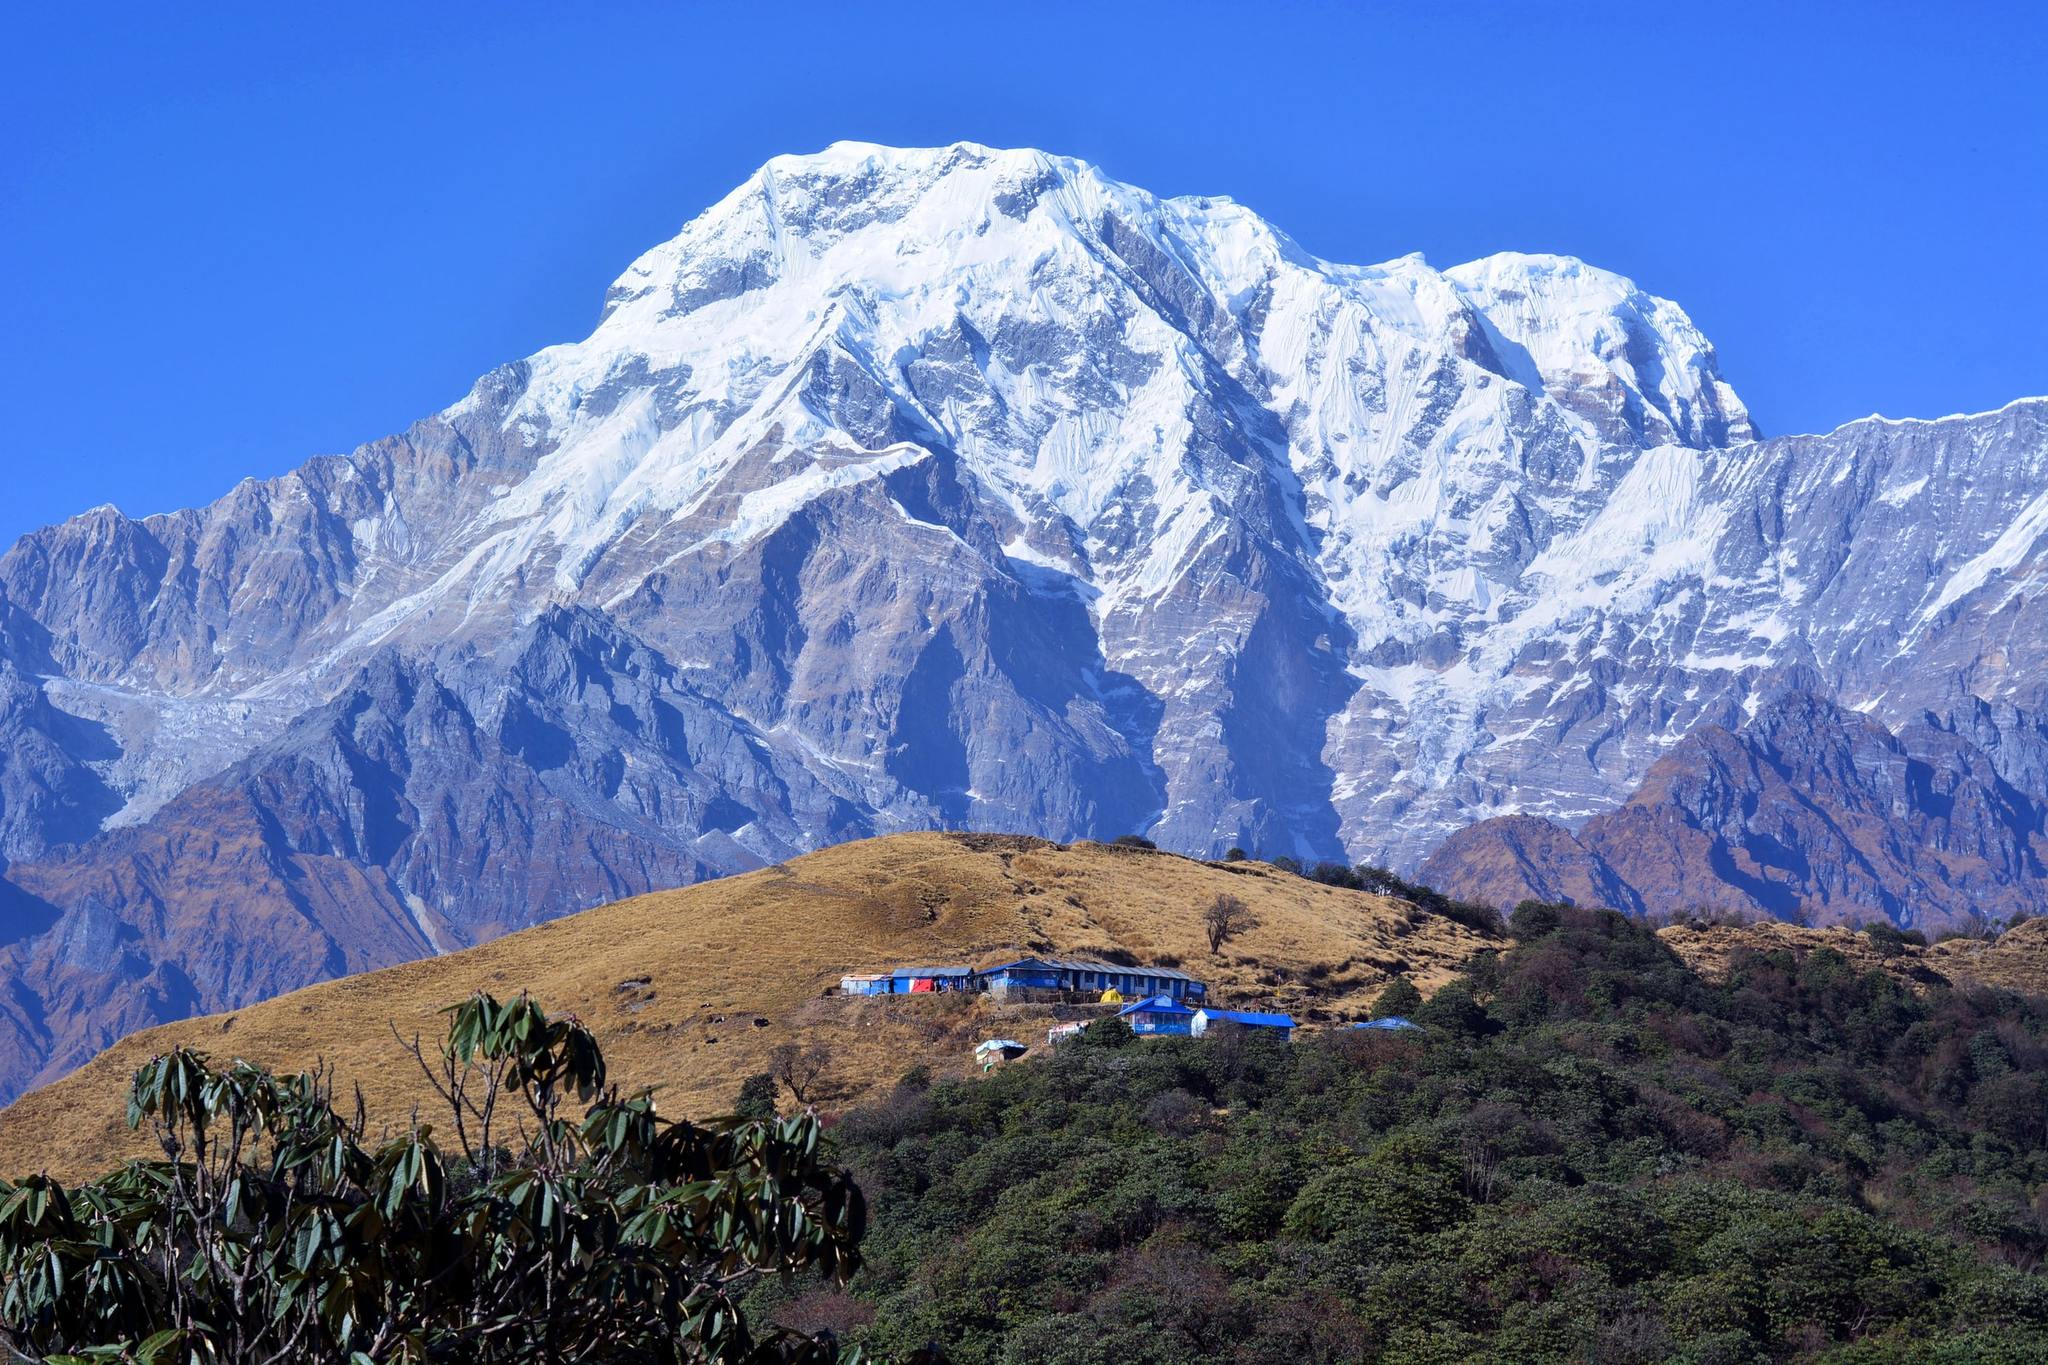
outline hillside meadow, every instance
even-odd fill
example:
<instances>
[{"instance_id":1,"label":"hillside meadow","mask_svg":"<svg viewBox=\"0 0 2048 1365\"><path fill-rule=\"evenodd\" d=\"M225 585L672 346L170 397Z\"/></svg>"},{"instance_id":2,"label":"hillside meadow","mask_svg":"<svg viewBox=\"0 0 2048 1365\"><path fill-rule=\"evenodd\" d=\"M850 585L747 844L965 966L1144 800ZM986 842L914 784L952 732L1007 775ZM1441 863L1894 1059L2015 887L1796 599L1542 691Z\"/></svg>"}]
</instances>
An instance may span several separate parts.
<instances>
[{"instance_id":1,"label":"hillside meadow","mask_svg":"<svg viewBox=\"0 0 2048 1365\"><path fill-rule=\"evenodd\" d=\"M481 989L505 997L525 990L552 1010L574 1013L596 1033L618 1073L657 1087L665 1109L698 1115L725 1112L744 1076L768 1070L773 1049L788 1041L821 1045L831 1058L822 1104L842 1110L889 1086L914 1063L940 1076L969 1074L975 1042L995 1031L1043 1046L1049 1005L1004 1006L982 997L850 999L828 995L845 972L900 965L991 962L1022 953L1115 954L1180 966L1207 979L1218 1002L1289 1009L1306 1021L1363 1018L1371 1000L1397 974L1431 990L1489 941L1460 923L1395 900L1319 884L1261 863L1209 863L1142 848L1000 836L929 833L892 836L831 847L768 869L623 901L559 920L462 952L317 985L232 1013L197 1018L132 1034L72 1074L0 1111L0 1171L44 1170L75 1179L147 1149L125 1126L122 1094L139 1064L179 1043L283 1071L328 1067L343 1095L358 1087L373 1118L397 1124L431 1096L405 1042L440 1035L439 1010ZM1216 895L1237 896L1257 923L1211 956L1200 920Z\"/></svg>"}]
</instances>

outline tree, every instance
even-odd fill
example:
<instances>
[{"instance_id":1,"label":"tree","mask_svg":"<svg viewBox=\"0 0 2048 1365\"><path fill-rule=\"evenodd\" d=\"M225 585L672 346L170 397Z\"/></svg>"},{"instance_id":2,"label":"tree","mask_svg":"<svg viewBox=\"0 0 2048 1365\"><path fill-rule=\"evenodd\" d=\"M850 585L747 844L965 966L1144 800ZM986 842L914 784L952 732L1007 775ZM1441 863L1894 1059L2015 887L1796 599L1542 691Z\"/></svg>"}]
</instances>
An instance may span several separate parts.
<instances>
[{"instance_id":1,"label":"tree","mask_svg":"<svg viewBox=\"0 0 2048 1365\"><path fill-rule=\"evenodd\" d=\"M1086 1047L1119 1048L1131 1044L1136 1036L1128 1023L1123 1019L1112 1016L1096 1020L1077 1035L1076 1042Z\"/></svg>"},{"instance_id":2,"label":"tree","mask_svg":"<svg viewBox=\"0 0 2048 1365\"><path fill-rule=\"evenodd\" d=\"M1323 861L1314 865L1306 874L1309 879L1325 885L1347 889L1360 890L1366 887L1362 877L1350 867L1342 863Z\"/></svg>"},{"instance_id":3,"label":"tree","mask_svg":"<svg viewBox=\"0 0 2048 1365\"><path fill-rule=\"evenodd\" d=\"M1475 1001L1467 985L1455 980L1439 987L1427 1001L1413 1012L1412 1018L1415 1022L1471 1037L1481 1036L1491 1031L1491 1023L1484 1009Z\"/></svg>"},{"instance_id":4,"label":"tree","mask_svg":"<svg viewBox=\"0 0 2048 1365\"><path fill-rule=\"evenodd\" d=\"M1240 862L1247 861L1249 856L1241 846L1232 846L1224 853L1224 862Z\"/></svg>"},{"instance_id":5,"label":"tree","mask_svg":"<svg viewBox=\"0 0 2048 1365\"><path fill-rule=\"evenodd\" d=\"M276 1075L238 1060L222 1069L187 1047L154 1057L134 1075L127 1114L131 1128L148 1129L164 1154L69 1190L44 1175L0 1185L0 1341L28 1358L127 1361L514 1361L825 1362L839 1358L831 1340L783 1331L756 1338L737 1301L763 1275L816 1271L841 1283L859 1266L865 1204L848 1175L823 1163L816 1117L705 1126L662 1119L648 1090L626 1095L609 1082L597 1040L573 1018L551 1018L524 995L506 1003L482 994L450 1010L445 1042L411 1049L445 1104L455 1145L446 1151L418 1118L378 1147L367 1146L363 1103L338 1111L326 1074Z\"/></svg>"},{"instance_id":6,"label":"tree","mask_svg":"<svg viewBox=\"0 0 2048 1365\"><path fill-rule=\"evenodd\" d=\"M1516 905L1509 918L1509 934L1519 942L1531 942L1559 929L1563 923L1563 910L1569 908L1560 904L1525 898Z\"/></svg>"},{"instance_id":7,"label":"tree","mask_svg":"<svg viewBox=\"0 0 2048 1365\"><path fill-rule=\"evenodd\" d=\"M1248 906L1240 898L1227 894L1218 894L1204 912L1203 923L1212 955L1219 953L1222 945L1237 934L1256 928L1258 921Z\"/></svg>"},{"instance_id":8,"label":"tree","mask_svg":"<svg viewBox=\"0 0 2048 1365\"><path fill-rule=\"evenodd\" d=\"M821 1043L800 1044L789 1040L777 1046L771 1053L771 1067L774 1077L786 1087L799 1105L808 1105L815 1099L827 1081L832 1061L830 1051Z\"/></svg>"},{"instance_id":9,"label":"tree","mask_svg":"<svg viewBox=\"0 0 2048 1365\"><path fill-rule=\"evenodd\" d=\"M1380 993L1371 1008L1370 1014L1373 1019L1396 1018L1405 1018L1413 1014L1423 1003L1423 998L1418 988L1404 976L1396 976Z\"/></svg>"},{"instance_id":10,"label":"tree","mask_svg":"<svg viewBox=\"0 0 2048 1365\"><path fill-rule=\"evenodd\" d=\"M749 1076L742 1083L733 1110L735 1117L748 1121L759 1121L775 1118L777 1097L776 1080L772 1074L764 1072Z\"/></svg>"},{"instance_id":11,"label":"tree","mask_svg":"<svg viewBox=\"0 0 2048 1365\"><path fill-rule=\"evenodd\" d=\"M1918 930L1902 930L1887 920L1873 920L1864 926L1864 931L1873 948L1880 957L1889 958L1903 954L1908 947L1924 947L1928 945L1924 933Z\"/></svg>"}]
</instances>

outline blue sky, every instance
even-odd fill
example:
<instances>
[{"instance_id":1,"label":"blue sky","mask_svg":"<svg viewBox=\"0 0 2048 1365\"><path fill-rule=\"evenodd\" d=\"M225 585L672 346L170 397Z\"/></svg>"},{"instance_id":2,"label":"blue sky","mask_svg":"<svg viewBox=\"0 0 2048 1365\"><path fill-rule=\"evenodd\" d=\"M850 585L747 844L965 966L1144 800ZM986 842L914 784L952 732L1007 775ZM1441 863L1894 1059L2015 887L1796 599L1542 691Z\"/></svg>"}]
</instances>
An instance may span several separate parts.
<instances>
[{"instance_id":1,"label":"blue sky","mask_svg":"<svg viewBox=\"0 0 2048 1365\"><path fill-rule=\"evenodd\" d=\"M1359 5L993 5L387 5L361 0L346 6L46 6L16 11L0 59L0 471L0 540L105 501L137 515L210 500L235 483L383 435L457 398L490 365L587 333L608 280L770 156L848 138L926 145L962 138L1076 154L1159 193L1230 193L1330 259L1374 262L1418 249L1441 266L1504 248L1574 253L1680 301L1719 347L1725 371L1770 433L1822 429L1869 412L1940 416L2048 390L2048 8L2023 4Z\"/></svg>"}]
</instances>

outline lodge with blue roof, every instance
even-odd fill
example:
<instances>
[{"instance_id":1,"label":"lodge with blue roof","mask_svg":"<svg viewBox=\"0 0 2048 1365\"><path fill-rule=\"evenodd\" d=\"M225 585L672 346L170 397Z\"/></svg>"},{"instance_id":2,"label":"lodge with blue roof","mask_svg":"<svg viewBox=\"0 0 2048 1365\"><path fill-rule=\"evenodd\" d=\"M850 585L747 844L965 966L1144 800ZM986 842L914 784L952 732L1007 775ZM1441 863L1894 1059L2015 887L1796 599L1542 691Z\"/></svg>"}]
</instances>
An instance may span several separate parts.
<instances>
[{"instance_id":1,"label":"lodge with blue roof","mask_svg":"<svg viewBox=\"0 0 2048 1365\"><path fill-rule=\"evenodd\" d=\"M867 996L959 991L985 991L1006 996L1042 992L1100 996L1111 991L1122 998L1159 995L1178 1001L1204 1001L1207 984L1188 973L1163 966L1122 965L1099 960L1025 957L979 969L962 966L918 966L844 975L838 984L842 994Z\"/></svg>"},{"instance_id":2,"label":"lodge with blue roof","mask_svg":"<svg viewBox=\"0 0 2048 1365\"><path fill-rule=\"evenodd\" d=\"M1089 997L1089 1002L1120 1006L1114 1015L1140 1037L1200 1037L1220 1031L1257 1029L1277 1033L1283 1040L1290 1039L1297 1022L1285 1013L1226 1009L1207 1004L1207 983L1180 969L1154 965L1119 964L1100 960L1030 956L978 968L959 965L911 966L843 976L838 989L846 995L869 996L982 991L1002 997L1044 995ZM985 1067L1022 1053L1023 1046L1007 1039L993 1039L976 1050ZM1048 1033L1049 1043L1073 1036L1086 1027L1080 1020L1054 1026ZM1375 1023L1374 1027L1415 1027L1404 1020Z\"/></svg>"},{"instance_id":3,"label":"lodge with blue roof","mask_svg":"<svg viewBox=\"0 0 2048 1365\"><path fill-rule=\"evenodd\" d=\"M1206 984L1188 973L1164 966L1128 966L1093 960L1029 957L983 969L977 975L984 989L1000 993L1031 990L1047 990L1080 993L1115 992L1125 997L1164 995L1176 1000L1206 998Z\"/></svg>"},{"instance_id":4,"label":"lodge with blue roof","mask_svg":"<svg viewBox=\"0 0 2048 1365\"><path fill-rule=\"evenodd\" d=\"M1196 1010L1164 994L1146 998L1126 1005L1119 1010L1116 1017L1123 1020L1137 1036L1190 1036Z\"/></svg>"}]
</instances>

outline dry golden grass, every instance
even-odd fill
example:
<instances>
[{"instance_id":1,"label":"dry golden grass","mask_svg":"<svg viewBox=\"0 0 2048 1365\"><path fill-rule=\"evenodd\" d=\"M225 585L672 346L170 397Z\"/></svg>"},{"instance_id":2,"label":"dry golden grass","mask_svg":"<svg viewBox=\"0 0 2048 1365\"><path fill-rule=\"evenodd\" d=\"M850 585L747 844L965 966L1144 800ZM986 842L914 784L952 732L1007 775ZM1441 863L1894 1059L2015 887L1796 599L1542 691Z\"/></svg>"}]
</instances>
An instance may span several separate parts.
<instances>
[{"instance_id":1,"label":"dry golden grass","mask_svg":"<svg viewBox=\"0 0 2048 1365\"><path fill-rule=\"evenodd\" d=\"M2048 920L2033 920L2012 929L1992 942L1956 938L1924 948L1906 944L1890 956L1880 954L1865 934L1843 927L1805 928L1777 921L1735 925L1673 926L1660 930L1660 937L1700 974L1717 981L1726 975L1732 955L1741 949L1765 952L1786 948L1798 956L1824 946L1843 954L1858 970L1882 969L1917 990L1944 984L1983 984L2035 994L2048 992Z\"/></svg>"},{"instance_id":2,"label":"dry golden grass","mask_svg":"<svg viewBox=\"0 0 2048 1365\"><path fill-rule=\"evenodd\" d=\"M2031 994L2048 993L2048 919L2037 918L2015 926L1990 943L1971 939L1950 939L1927 948L1924 961L1935 970L1958 981L1970 981Z\"/></svg>"},{"instance_id":3,"label":"dry golden grass","mask_svg":"<svg viewBox=\"0 0 2048 1365\"><path fill-rule=\"evenodd\" d=\"M621 1083L659 1085L665 1111L702 1116L725 1111L744 1076L768 1069L770 1050L788 1039L823 1042L834 1056L834 1106L850 1104L921 1063L937 1074L967 1074L975 1041L996 1034L1043 1047L1049 1005L1006 1006L986 997L852 999L825 994L845 972L906 964L986 964L1031 951L1085 955L1119 948L1148 963L1170 958L1207 980L1218 1004L1285 1008L1306 1022L1358 1018L1394 973L1403 970L1427 994L1486 942L1460 925L1384 898L1321 886L1258 863L1210 864L1163 853L1001 836L910 834L839 845L763 871L617 902L452 955L325 983L237 1011L147 1030L123 1039L77 1072L0 1110L0 1171L84 1176L145 1148L122 1122L127 1080L141 1061L178 1043L284 1070L329 1063L344 1088L360 1085L374 1120L392 1124L432 1097L394 1034L439 1036L438 1010L480 989L507 996L525 989L551 1010L576 1012L598 1035ZM1222 892L1242 898L1260 922L1211 958L1201 929L1202 909Z\"/></svg>"}]
</instances>

